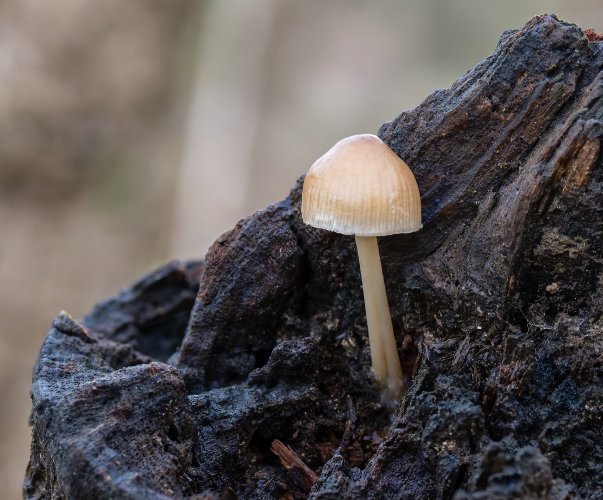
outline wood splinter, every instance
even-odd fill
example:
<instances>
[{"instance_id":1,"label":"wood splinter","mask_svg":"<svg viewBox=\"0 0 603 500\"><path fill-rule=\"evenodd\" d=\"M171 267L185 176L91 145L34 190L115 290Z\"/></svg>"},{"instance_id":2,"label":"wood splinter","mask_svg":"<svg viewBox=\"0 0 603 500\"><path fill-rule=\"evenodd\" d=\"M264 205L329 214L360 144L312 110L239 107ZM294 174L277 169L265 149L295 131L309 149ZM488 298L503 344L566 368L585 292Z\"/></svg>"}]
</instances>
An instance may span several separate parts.
<instances>
[{"instance_id":1,"label":"wood splinter","mask_svg":"<svg viewBox=\"0 0 603 500\"><path fill-rule=\"evenodd\" d=\"M300 458L291 448L280 441L280 440L276 439L272 441L270 449L279 459L282 465L290 474L292 479L297 486L306 492L309 492L316 481L317 481L318 477Z\"/></svg>"}]
</instances>

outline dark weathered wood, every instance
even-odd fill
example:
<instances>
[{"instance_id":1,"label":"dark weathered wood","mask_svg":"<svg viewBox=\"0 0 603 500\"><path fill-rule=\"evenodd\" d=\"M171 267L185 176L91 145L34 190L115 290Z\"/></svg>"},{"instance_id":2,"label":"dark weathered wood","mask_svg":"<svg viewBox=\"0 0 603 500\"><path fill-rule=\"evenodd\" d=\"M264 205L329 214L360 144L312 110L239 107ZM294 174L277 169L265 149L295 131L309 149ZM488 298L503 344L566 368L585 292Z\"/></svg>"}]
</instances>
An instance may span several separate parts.
<instances>
[{"instance_id":1,"label":"dark weathered wood","mask_svg":"<svg viewBox=\"0 0 603 500\"><path fill-rule=\"evenodd\" d=\"M45 342L34 374L32 458L26 479L26 496L60 495L152 498L212 493L250 498L307 497L269 451L275 439L291 444L310 469L321 471L310 493L311 498L558 498L603 496L603 179L600 145L603 134L603 41L551 16L539 16L520 29L504 33L494 53L458 80L450 89L435 92L418 107L383 125L378 134L414 169L422 195L424 227L419 233L382 238L381 255L399 349L410 389L392 416L382 405L372 381L358 264L352 239L305 226L299 218L300 182L287 199L247 218L216 242L208 253L194 307L192 274L177 266L162 270L97 310L80 325L61 315ZM181 338L191 306L190 321L178 352L171 353Z\"/></svg>"}]
</instances>

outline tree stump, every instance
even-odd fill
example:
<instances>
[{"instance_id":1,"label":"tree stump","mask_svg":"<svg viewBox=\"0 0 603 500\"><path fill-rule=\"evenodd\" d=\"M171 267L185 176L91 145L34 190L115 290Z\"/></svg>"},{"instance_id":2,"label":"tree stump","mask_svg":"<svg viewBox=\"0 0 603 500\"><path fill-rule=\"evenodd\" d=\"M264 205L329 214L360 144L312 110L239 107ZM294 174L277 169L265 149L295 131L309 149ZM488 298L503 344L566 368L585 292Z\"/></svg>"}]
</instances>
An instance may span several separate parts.
<instances>
[{"instance_id":1,"label":"tree stump","mask_svg":"<svg viewBox=\"0 0 603 500\"><path fill-rule=\"evenodd\" d=\"M33 380L32 452L24 486L27 498L441 498L470 499L603 497L603 181L600 147L603 130L603 44L600 37L546 15L533 18L523 29L505 32L495 52L446 90L436 91L418 107L381 126L379 136L413 168L422 194L425 227L418 233L381 238L380 246L395 330L409 389L392 415L382 404L372 379L359 269L353 239L305 226L300 220L300 181L287 199L250 216L214 243L203 263L172 263L150 274L125 292L101 304L79 323L63 313L57 317L42 347Z\"/></svg>"}]
</instances>

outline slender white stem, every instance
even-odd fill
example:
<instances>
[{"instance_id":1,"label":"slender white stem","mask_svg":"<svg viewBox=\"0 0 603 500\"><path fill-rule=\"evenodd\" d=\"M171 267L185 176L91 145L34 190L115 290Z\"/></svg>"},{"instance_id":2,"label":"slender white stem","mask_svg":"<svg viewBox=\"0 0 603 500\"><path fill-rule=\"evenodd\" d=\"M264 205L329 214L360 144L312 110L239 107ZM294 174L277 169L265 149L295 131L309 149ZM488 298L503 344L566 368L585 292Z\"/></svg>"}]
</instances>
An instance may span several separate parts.
<instances>
[{"instance_id":1,"label":"slender white stem","mask_svg":"<svg viewBox=\"0 0 603 500\"><path fill-rule=\"evenodd\" d=\"M402 388L402 371L391 320L391 316L386 293L379 252L377 238L355 236L360 265L369 337L372 365L373 370L378 381L385 386L389 397L395 398L400 395Z\"/></svg>"}]
</instances>

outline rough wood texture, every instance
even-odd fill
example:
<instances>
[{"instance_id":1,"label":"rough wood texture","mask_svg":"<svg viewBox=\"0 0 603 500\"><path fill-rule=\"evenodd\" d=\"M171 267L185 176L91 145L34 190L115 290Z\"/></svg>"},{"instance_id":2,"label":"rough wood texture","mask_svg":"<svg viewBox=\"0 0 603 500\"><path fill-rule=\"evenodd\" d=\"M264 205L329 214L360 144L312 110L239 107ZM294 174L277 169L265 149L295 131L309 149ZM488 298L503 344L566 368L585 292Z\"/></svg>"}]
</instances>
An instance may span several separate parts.
<instances>
[{"instance_id":1,"label":"rough wood texture","mask_svg":"<svg viewBox=\"0 0 603 500\"><path fill-rule=\"evenodd\" d=\"M25 483L26 497L147 498L182 497L305 498L308 494L293 481L269 449L275 438L285 442L318 477L309 495L315 499L376 498L601 498L603 492L603 178L599 151L603 128L603 41L551 16L540 16L520 30L505 32L496 51L447 90L434 92L421 106L384 125L378 133L414 170L422 195L425 228L418 233L380 239L384 270L403 367L412 378L409 391L393 415L387 414L370 379L370 363L358 264L352 239L308 227L299 218L300 183L286 200L249 217L217 241L209 251L194 306L196 266L169 265L97 309L80 325L64 315L57 318L42 349L34 375L32 456ZM190 321L180 348L169 357L179 342L192 306Z\"/></svg>"}]
</instances>

